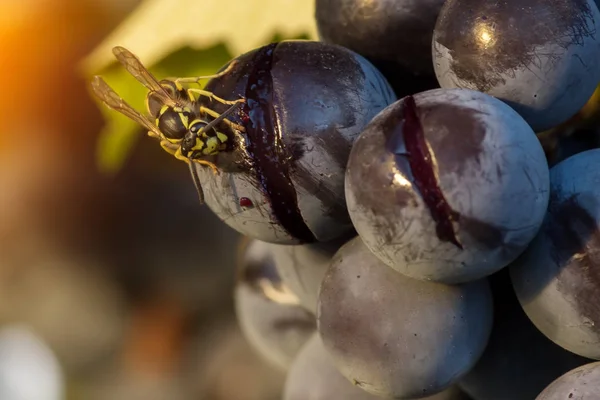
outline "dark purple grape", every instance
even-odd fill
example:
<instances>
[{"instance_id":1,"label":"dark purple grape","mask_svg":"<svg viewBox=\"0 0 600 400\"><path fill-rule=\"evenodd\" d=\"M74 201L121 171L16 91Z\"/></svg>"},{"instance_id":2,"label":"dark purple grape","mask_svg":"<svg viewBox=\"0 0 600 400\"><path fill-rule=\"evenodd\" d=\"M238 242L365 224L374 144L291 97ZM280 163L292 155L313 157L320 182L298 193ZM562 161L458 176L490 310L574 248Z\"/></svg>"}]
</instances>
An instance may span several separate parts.
<instances>
[{"instance_id":1,"label":"dark purple grape","mask_svg":"<svg viewBox=\"0 0 600 400\"><path fill-rule=\"evenodd\" d=\"M591 96L600 79L600 38L597 34L600 24L600 12L592 0L447 0L442 9L435 28L433 40L434 64L439 83L444 88L457 87L478 90L494 96L508 103L537 131L548 129L565 121L575 114Z\"/></svg>"},{"instance_id":2,"label":"dark purple grape","mask_svg":"<svg viewBox=\"0 0 600 400\"><path fill-rule=\"evenodd\" d=\"M381 399L355 386L340 374L331 361L318 334L314 334L300 351L289 369L284 389L283 400L376 400Z\"/></svg>"},{"instance_id":3,"label":"dark purple grape","mask_svg":"<svg viewBox=\"0 0 600 400\"><path fill-rule=\"evenodd\" d=\"M345 378L341 374L334 365L330 357L327 353L319 336L315 334L303 347L291 366L286 379L283 400L381 400L381 398L371 394L355 386ZM469 400L457 387L453 387L433 396L423 398L423 400Z\"/></svg>"},{"instance_id":4,"label":"dark purple grape","mask_svg":"<svg viewBox=\"0 0 600 400\"><path fill-rule=\"evenodd\" d=\"M352 230L344 199L344 172L352 143L372 117L396 98L386 80L374 66L358 54L338 46L309 41L286 41L268 45L239 56L231 70L225 76L209 81L205 89L225 99L247 98L247 102L238 115L230 117L231 121L244 125L246 132L232 139L233 148L211 158L220 171L217 175L204 165L196 166L207 205L226 223L243 234L267 242L293 244L332 240ZM206 105L222 114L230 106L207 100Z\"/></svg>"},{"instance_id":5,"label":"dark purple grape","mask_svg":"<svg viewBox=\"0 0 600 400\"><path fill-rule=\"evenodd\" d=\"M395 90L399 97L438 87L434 74L431 47L432 34L438 14L444 2L443 0L373 0L369 1L359 0L316 0L316 18L319 35L323 42L338 44L357 52L371 61L382 71Z\"/></svg>"},{"instance_id":6,"label":"dark purple grape","mask_svg":"<svg viewBox=\"0 0 600 400\"><path fill-rule=\"evenodd\" d=\"M474 366L486 346L492 326L493 306L488 283L484 280L453 286L415 280L404 276L389 268L371 253L359 238L355 238L341 248L334 257L322 284L319 298L317 319L318 329L326 349L338 369L351 382L372 394L392 398L412 398L430 396L449 388Z\"/></svg>"},{"instance_id":7,"label":"dark purple grape","mask_svg":"<svg viewBox=\"0 0 600 400\"><path fill-rule=\"evenodd\" d=\"M274 264L270 244L254 240L250 240L242 250L238 270L238 278L234 294L236 312L239 324L244 335L254 349L272 364L282 369L287 369L299 350L315 331L315 317L298 304L300 300L281 282Z\"/></svg>"},{"instance_id":8,"label":"dark purple grape","mask_svg":"<svg viewBox=\"0 0 600 400\"><path fill-rule=\"evenodd\" d=\"M475 366L459 383L460 387L477 400L532 400L554 380L572 369L592 361L568 352L547 339L531 322L524 313L513 290L508 270L504 269L490 277L491 286L494 299L494 321L492 333L488 344L482 356Z\"/></svg>"},{"instance_id":9,"label":"dark purple grape","mask_svg":"<svg viewBox=\"0 0 600 400\"><path fill-rule=\"evenodd\" d=\"M350 215L356 229L368 247L385 263L403 274L417 279L453 283L475 280L497 271L509 264L522 252L533 238L542 222L548 200L549 171L543 150L533 131L519 115L504 103L488 95L465 89L437 89L402 99L388 107L372 120L354 144L346 173L346 196Z\"/></svg>"},{"instance_id":10,"label":"dark purple grape","mask_svg":"<svg viewBox=\"0 0 600 400\"><path fill-rule=\"evenodd\" d=\"M557 164L550 170L551 194L547 215L539 233L527 250L511 267L511 274L514 287L521 304L529 317L541 332L554 342L575 354L594 359L600 359L600 272L600 148L577 154Z\"/></svg>"},{"instance_id":11,"label":"dark purple grape","mask_svg":"<svg viewBox=\"0 0 600 400\"><path fill-rule=\"evenodd\" d=\"M348 239L344 239L331 242L307 244L303 245L271 245L276 268L282 280L290 289L294 293L299 297L300 304L312 313L316 313L318 296L320 285L328 267L332 257L337 251Z\"/></svg>"},{"instance_id":12,"label":"dark purple grape","mask_svg":"<svg viewBox=\"0 0 600 400\"><path fill-rule=\"evenodd\" d=\"M562 376L545 389L535 400L593 400L600 399L600 362L585 365L575 369Z\"/></svg>"}]
</instances>

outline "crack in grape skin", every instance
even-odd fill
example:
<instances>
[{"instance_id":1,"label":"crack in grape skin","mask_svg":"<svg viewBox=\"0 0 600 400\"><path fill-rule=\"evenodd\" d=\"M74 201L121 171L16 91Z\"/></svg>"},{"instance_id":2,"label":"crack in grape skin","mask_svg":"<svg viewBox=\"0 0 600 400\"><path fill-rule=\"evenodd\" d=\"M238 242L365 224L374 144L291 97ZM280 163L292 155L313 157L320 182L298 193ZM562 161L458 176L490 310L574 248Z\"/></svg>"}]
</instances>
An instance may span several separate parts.
<instances>
[{"instance_id":1,"label":"crack in grape skin","mask_svg":"<svg viewBox=\"0 0 600 400\"><path fill-rule=\"evenodd\" d=\"M297 193L290 176L291 168L290 161L275 120L276 116L273 106L273 83L271 72L276 44L270 44L259 50L253 59L254 67L249 75L245 94L246 100L243 111L248 117L245 121L245 126L248 139L247 149L251 157L258 181L272 207L274 217L289 234L304 243L316 242L316 238L304 220L299 209Z\"/></svg>"},{"instance_id":2,"label":"crack in grape skin","mask_svg":"<svg viewBox=\"0 0 600 400\"><path fill-rule=\"evenodd\" d=\"M404 123L395 129L401 129L410 167L414 178L414 183L428 209L430 214L436 225L436 233L439 240L449 242L462 250L463 247L458 238L454 228L453 223L458 221L460 216L458 212L454 211L448 203L440 187L434 168L433 157L426 142L423 128L418 116L416 103L412 96L406 96L403 109Z\"/></svg>"}]
</instances>

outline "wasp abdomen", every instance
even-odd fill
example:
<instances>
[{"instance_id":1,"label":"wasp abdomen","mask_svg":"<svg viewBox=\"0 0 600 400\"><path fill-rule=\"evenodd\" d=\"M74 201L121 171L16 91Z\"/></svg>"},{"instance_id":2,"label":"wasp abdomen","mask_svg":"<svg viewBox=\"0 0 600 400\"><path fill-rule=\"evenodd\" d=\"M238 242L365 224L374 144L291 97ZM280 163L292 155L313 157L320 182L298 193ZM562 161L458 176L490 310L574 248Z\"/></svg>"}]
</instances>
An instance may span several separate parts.
<instances>
[{"instance_id":1,"label":"wasp abdomen","mask_svg":"<svg viewBox=\"0 0 600 400\"><path fill-rule=\"evenodd\" d=\"M157 126L167 139L183 139L188 130L189 120L190 122L191 113L186 111L176 111L172 108L164 106L161 110L157 119Z\"/></svg>"}]
</instances>

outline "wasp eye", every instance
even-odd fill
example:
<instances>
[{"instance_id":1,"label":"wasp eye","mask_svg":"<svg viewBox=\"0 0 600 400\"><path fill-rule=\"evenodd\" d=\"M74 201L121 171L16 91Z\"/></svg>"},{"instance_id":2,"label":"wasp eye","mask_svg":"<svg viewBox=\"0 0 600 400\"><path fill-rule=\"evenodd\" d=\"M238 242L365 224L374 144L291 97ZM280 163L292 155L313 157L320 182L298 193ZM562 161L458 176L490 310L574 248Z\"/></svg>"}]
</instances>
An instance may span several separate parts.
<instances>
[{"instance_id":1,"label":"wasp eye","mask_svg":"<svg viewBox=\"0 0 600 400\"><path fill-rule=\"evenodd\" d=\"M191 123L189 130L190 132L196 134L207 125L207 123L203 121L197 120Z\"/></svg>"},{"instance_id":2,"label":"wasp eye","mask_svg":"<svg viewBox=\"0 0 600 400\"><path fill-rule=\"evenodd\" d=\"M196 123L192 125L189 130L190 130L191 133L198 133L200 129L201 129L203 125L199 123Z\"/></svg>"},{"instance_id":3,"label":"wasp eye","mask_svg":"<svg viewBox=\"0 0 600 400\"><path fill-rule=\"evenodd\" d=\"M158 128L165 137L171 139L182 139L188 131L188 121L191 113L185 111L181 112L177 112L170 108L160 114L159 119Z\"/></svg>"}]
</instances>

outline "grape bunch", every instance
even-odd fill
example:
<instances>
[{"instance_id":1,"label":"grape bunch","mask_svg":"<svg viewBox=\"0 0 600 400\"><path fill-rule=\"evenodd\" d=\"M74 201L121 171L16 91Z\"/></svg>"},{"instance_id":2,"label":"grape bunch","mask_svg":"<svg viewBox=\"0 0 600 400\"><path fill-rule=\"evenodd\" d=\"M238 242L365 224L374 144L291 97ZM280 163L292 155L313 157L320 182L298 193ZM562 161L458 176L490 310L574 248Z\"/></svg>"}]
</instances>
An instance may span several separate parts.
<instances>
[{"instance_id":1,"label":"grape bunch","mask_svg":"<svg viewBox=\"0 0 600 400\"><path fill-rule=\"evenodd\" d=\"M223 150L191 163L204 191L206 204L226 223L244 235L235 294L237 314L243 333L260 354L287 373L283 400L435 399L516 400L600 399L600 327L600 107L592 95L600 82L600 12L594 0L316 0L316 20L321 41L285 41L267 45L233 59L204 89L211 95L196 102L217 115L228 115L229 126L242 127L232 136L221 126ZM213 100L243 98L243 105L233 114L230 104Z\"/></svg>"},{"instance_id":2,"label":"grape bunch","mask_svg":"<svg viewBox=\"0 0 600 400\"><path fill-rule=\"evenodd\" d=\"M490 0L402 1L316 0L316 20L324 47L342 46L363 58L386 78L381 87L389 83L397 97L389 96L364 120L343 159L344 175L325 175L320 186L324 191L333 179L345 189L337 201L345 207L353 228L331 240L284 242L245 232L254 244L261 244L275 273L271 278L295 295L295 305L270 300L291 321L299 306L316 322L309 333L306 324L292 324L273 338L268 350L257 349L269 359L280 349L279 341L302 333L304 342L288 355L284 400L359 399L471 399L475 400L600 399L600 328L600 160L598 141L554 160L540 139L551 129L556 135L578 133L579 114L600 82L600 12L593 1ZM336 120L322 121L321 112L309 114L274 104L275 112L283 113L281 138L291 144L301 130L308 144L321 129L340 130ZM286 128L294 120L318 119L320 126L312 131ZM297 84L273 86L276 95L293 87L313 87L302 73L295 76ZM265 319L263 310L247 308L238 312L240 321ZM304 89L294 95L301 104L321 99L322 86L311 101L304 99ZM325 223L332 209L321 203L318 217ZM335 81L322 83L327 89L350 77L340 72ZM600 125L584 131L587 136L599 136ZM289 42L301 55L303 42ZM356 79L358 99L365 83ZM231 93L218 86L211 86L219 94ZM310 157L319 166L327 159ZM299 181L296 189L302 193L306 187ZM330 70L323 58L323 74Z\"/></svg>"}]
</instances>

